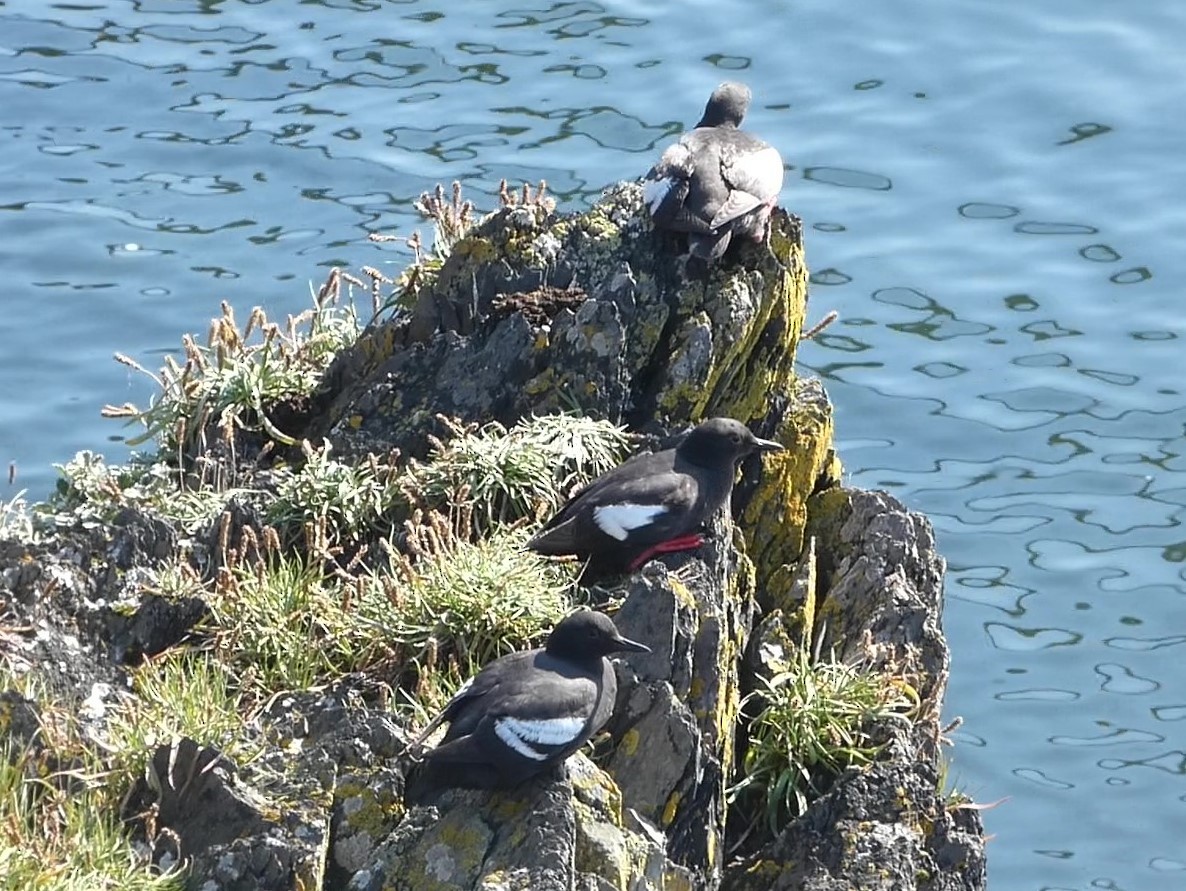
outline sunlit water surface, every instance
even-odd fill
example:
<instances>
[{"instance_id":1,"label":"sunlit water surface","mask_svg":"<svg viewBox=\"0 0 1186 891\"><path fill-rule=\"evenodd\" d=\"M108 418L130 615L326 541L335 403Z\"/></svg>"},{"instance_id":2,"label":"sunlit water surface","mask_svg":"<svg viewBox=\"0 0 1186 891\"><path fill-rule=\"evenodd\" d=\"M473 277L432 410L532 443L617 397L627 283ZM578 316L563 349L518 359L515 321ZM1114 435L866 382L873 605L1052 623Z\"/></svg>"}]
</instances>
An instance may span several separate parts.
<instances>
[{"instance_id":1,"label":"sunlit water surface","mask_svg":"<svg viewBox=\"0 0 1186 891\"><path fill-rule=\"evenodd\" d=\"M0 461L17 463L17 489L41 498L53 484L52 464L88 447L122 458L124 429L97 416L100 404L147 400L149 382L109 359L118 349L155 368L186 331L202 331L223 299L243 317L257 303L277 317L306 307L309 289L334 265L402 268L402 248L368 242L367 234L425 228L409 207L421 190L458 178L482 208L492 208L499 178L547 180L566 210L587 206L607 183L640 174L672 135L695 120L710 89L726 77L745 79L757 94L748 126L781 148L789 170L782 202L806 221L814 318L836 308L842 320L800 355L805 368L826 377L850 483L888 489L933 519L950 566L946 626L954 655L948 713L962 716L951 775L979 801L1008 800L987 813L992 889L1178 889L1186 887L1186 581L1182 283L1186 273L1185 5L1174 0L1001 3L951 0L672 3L194 2L183 0L70 4L0 2L0 220L4 310L0 317Z\"/></svg>"}]
</instances>

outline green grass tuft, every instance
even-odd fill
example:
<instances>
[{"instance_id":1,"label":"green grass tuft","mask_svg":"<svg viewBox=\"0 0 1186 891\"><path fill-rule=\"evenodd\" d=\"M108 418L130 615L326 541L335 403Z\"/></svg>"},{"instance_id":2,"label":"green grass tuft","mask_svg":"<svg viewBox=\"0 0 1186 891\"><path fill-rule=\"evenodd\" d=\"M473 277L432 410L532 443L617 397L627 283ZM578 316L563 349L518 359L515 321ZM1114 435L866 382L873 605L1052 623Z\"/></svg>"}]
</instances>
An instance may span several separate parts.
<instances>
[{"instance_id":1,"label":"green grass tuft","mask_svg":"<svg viewBox=\"0 0 1186 891\"><path fill-rule=\"evenodd\" d=\"M756 687L741 700L740 713L749 717L748 742L741 766L742 778L727 791L729 804L750 822L740 834L742 840L761 825L772 838L801 814L846 770L870 765L893 737L896 727L909 728L922 709L919 694L907 679L912 672L904 665L888 664L876 670L870 666L819 658L819 645L811 646L816 636L816 599L808 598L794 618L798 640L788 657L756 676Z\"/></svg>"},{"instance_id":2,"label":"green grass tuft","mask_svg":"<svg viewBox=\"0 0 1186 891\"><path fill-rule=\"evenodd\" d=\"M15 752L5 743L0 744L0 890L5 891L182 891L185 885L181 874L158 874L137 854L99 793L92 789L60 789L49 779L35 777L37 766L31 762L29 752Z\"/></svg>"},{"instance_id":3,"label":"green grass tuft","mask_svg":"<svg viewBox=\"0 0 1186 891\"><path fill-rule=\"evenodd\" d=\"M388 546L392 565L351 576L344 571L326 573L321 562L276 555L237 568L221 579L217 592L206 596L213 612L209 629L218 658L230 665L250 698L257 701L277 692L312 687L350 672L369 671L384 676L403 665L402 681L446 669L468 674L499 655L539 643L543 633L571 609L572 574L577 567L545 561L522 547L526 532L507 528L474 543L460 538L442 516L408 522L412 558Z\"/></svg>"},{"instance_id":4,"label":"green grass tuft","mask_svg":"<svg viewBox=\"0 0 1186 891\"><path fill-rule=\"evenodd\" d=\"M106 722L104 744L112 754L109 783L121 794L143 773L148 760L158 746L168 744L176 737L190 737L201 745L212 745L240 764L250 759L253 753L245 731L244 700L228 667L206 652L172 651L141 665L133 671L132 694L115 707Z\"/></svg>"},{"instance_id":5,"label":"green grass tuft","mask_svg":"<svg viewBox=\"0 0 1186 891\"><path fill-rule=\"evenodd\" d=\"M573 565L549 563L522 547L528 535L521 529L500 529L488 538L473 543L462 540L446 541L437 551L418 561L392 593L397 605L389 621L390 632L415 658L434 650L440 656L450 654L472 670L504 654L538 644L544 632L573 608L571 597Z\"/></svg>"},{"instance_id":6,"label":"green grass tuft","mask_svg":"<svg viewBox=\"0 0 1186 891\"><path fill-rule=\"evenodd\" d=\"M869 765L885 745L888 726L898 721L907 725L920 706L915 689L898 677L839 662L813 661L807 649L797 649L789 668L768 679L759 677L759 686L742 701L742 708L757 706L759 710L750 727L749 745L744 758L743 779L730 789L730 800L742 803L745 813L765 813L767 830L774 836L799 815L847 768Z\"/></svg>"},{"instance_id":7,"label":"green grass tuft","mask_svg":"<svg viewBox=\"0 0 1186 891\"><path fill-rule=\"evenodd\" d=\"M278 485L275 499L266 508L266 520L287 532L290 539L308 524L317 526L330 546L359 542L381 529L394 506L404 501L401 472L393 455L383 462L373 455L354 465L339 462L331 457L331 444L326 442L318 450L304 442L305 463L298 469L277 468Z\"/></svg>"},{"instance_id":8,"label":"green grass tuft","mask_svg":"<svg viewBox=\"0 0 1186 891\"><path fill-rule=\"evenodd\" d=\"M0 690L15 692L35 704L40 724L35 743L23 747L10 737L0 741L0 891L91 891L98 888L113 891L182 891L185 882L179 873L160 874L131 843L117 814L127 782L113 781L109 746L84 737L72 712L74 703L55 701L44 684L29 675L14 675L0 660ZM0 713L0 725L9 717ZM117 766L114 771L127 779Z\"/></svg>"},{"instance_id":9,"label":"green grass tuft","mask_svg":"<svg viewBox=\"0 0 1186 891\"><path fill-rule=\"evenodd\" d=\"M161 390L144 410L132 405L104 407L104 416L127 418L144 426L146 432L127 441L132 447L153 439L166 454L194 456L205 451L207 431L213 426L226 433L245 430L286 445L295 444L295 438L279 428L269 415L278 404L309 398L321 384L323 373L337 353L356 341L360 327L354 306L337 303L341 276L331 276L309 309L289 319L284 328L268 320L261 307L254 308L245 326L240 328L228 303L223 302L221 316L213 320L205 347L188 334L183 338L184 366L168 356L158 376L126 356L116 355L118 361L153 378Z\"/></svg>"},{"instance_id":10,"label":"green grass tuft","mask_svg":"<svg viewBox=\"0 0 1186 891\"><path fill-rule=\"evenodd\" d=\"M346 582L300 557L272 555L268 560L237 568L216 594L208 598L213 615L212 626L217 657L233 668L244 689L257 699L280 691L305 689L349 672L370 668L390 655L391 649L380 630L390 622L391 606L383 592Z\"/></svg>"},{"instance_id":11,"label":"green grass tuft","mask_svg":"<svg viewBox=\"0 0 1186 891\"><path fill-rule=\"evenodd\" d=\"M541 518L554 512L565 501L572 489L622 462L631 440L622 427L580 416L562 414L530 418L509 430L495 422L479 427L451 426L455 436L446 443L435 441L429 463L410 466L407 485L427 506L436 508L465 506L471 511L476 533L526 517Z\"/></svg>"}]
</instances>

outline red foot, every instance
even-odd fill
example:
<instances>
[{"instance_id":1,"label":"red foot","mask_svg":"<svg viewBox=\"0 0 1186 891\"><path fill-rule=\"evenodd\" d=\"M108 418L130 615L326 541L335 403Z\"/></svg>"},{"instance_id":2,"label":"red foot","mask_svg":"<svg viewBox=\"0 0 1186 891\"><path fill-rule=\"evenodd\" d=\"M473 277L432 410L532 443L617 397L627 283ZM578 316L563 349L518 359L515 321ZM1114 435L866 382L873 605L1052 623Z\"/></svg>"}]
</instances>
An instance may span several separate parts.
<instances>
[{"instance_id":1,"label":"red foot","mask_svg":"<svg viewBox=\"0 0 1186 891\"><path fill-rule=\"evenodd\" d=\"M635 571L649 560L659 554L676 552L695 549L704 544L704 536L699 533L689 533L654 545L647 549L638 557L629 564L629 571Z\"/></svg>"}]
</instances>

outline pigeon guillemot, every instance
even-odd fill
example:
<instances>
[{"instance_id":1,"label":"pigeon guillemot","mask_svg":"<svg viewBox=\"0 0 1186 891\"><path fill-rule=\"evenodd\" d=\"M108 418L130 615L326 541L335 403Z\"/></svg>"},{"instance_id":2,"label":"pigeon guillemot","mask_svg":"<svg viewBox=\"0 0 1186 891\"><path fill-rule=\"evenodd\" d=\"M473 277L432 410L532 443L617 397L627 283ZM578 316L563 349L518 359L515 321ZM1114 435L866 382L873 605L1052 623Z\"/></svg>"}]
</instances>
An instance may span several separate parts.
<instances>
[{"instance_id":1,"label":"pigeon guillemot","mask_svg":"<svg viewBox=\"0 0 1186 891\"><path fill-rule=\"evenodd\" d=\"M551 632L544 648L506 655L491 662L465 684L409 747L415 752L441 723L450 722L442 743L426 753L415 784L420 790L434 786L461 786L471 788L510 788L564 761L597 732L611 717L617 693L616 673L605 655L622 651L651 652L647 646L622 637L608 615L583 608L562 619Z\"/></svg>"},{"instance_id":2,"label":"pigeon guillemot","mask_svg":"<svg viewBox=\"0 0 1186 891\"><path fill-rule=\"evenodd\" d=\"M782 450L781 444L756 437L745 425L731 418L715 418L697 425L677 447L634 457L597 478L571 498L526 545L544 555L575 555L587 559L595 574L636 569L656 554L693 549L704 543L699 530L731 495L738 460L756 451Z\"/></svg>"},{"instance_id":3,"label":"pigeon guillemot","mask_svg":"<svg viewBox=\"0 0 1186 891\"><path fill-rule=\"evenodd\" d=\"M765 236L769 217L783 185L783 162L776 148L739 128L752 98L749 88L742 83L724 82L712 93L699 124L666 150L644 179L644 197L656 227L688 233L690 254L710 262L721 258L734 235L747 235L760 242Z\"/></svg>"}]
</instances>

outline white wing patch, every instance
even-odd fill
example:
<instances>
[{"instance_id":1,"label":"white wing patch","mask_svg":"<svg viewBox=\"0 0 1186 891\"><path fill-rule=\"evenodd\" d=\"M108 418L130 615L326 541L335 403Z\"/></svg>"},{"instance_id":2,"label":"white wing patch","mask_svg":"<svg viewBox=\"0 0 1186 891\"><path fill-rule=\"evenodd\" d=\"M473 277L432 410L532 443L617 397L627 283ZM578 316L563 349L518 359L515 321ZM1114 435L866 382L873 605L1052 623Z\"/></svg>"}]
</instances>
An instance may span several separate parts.
<instances>
[{"instance_id":1,"label":"white wing patch","mask_svg":"<svg viewBox=\"0 0 1186 891\"><path fill-rule=\"evenodd\" d=\"M669 177L659 179L646 180L643 187L643 196L650 212L654 214L674 187L676 181Z\"/></svg>"},{"instance_id":2,"label":"white wing patch","mask_svg":"<svg viewBox=\"0 0 1186 891\"><path fill-rule=\"evenodd\" d=\"M653 524L657 518L668 512L664 505L647 505L631 503L622 503L597 506L593 512L594 522L603 532L619 541L624 541L631 531Z\"/></svg>"},{"instance_id":3,"label":"white wing patch","mask_svg":"<svg viewBox=\"0 0 1186 891\"><path fill-rule=\"evenodd\" d=\"M549 755L533 747L533 744L546 746L561 747L573 742L585 727L587 718L571 716L550 719L528 720L506 717L496 719L494 726L495 732L501 741L513 750L524 757L537 761L544 761Z\"/></svg>"}]
</instances>

